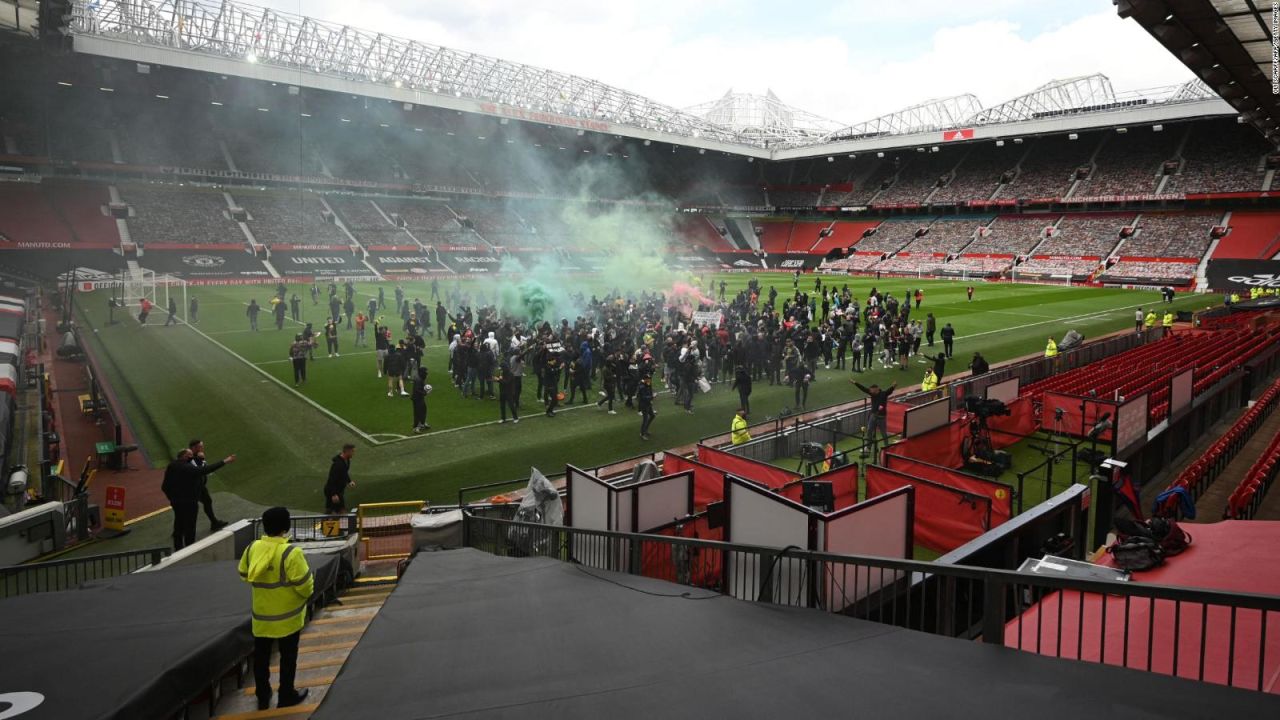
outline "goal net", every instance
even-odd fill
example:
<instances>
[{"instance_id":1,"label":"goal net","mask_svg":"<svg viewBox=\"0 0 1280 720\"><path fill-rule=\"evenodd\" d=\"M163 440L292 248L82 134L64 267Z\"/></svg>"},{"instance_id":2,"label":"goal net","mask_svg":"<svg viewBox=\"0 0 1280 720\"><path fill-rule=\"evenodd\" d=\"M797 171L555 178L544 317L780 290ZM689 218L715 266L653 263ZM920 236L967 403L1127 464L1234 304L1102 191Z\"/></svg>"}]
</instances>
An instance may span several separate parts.
<instances>
[{"instance_id":1,"label":"goal net","mask_svg":"<svg viewBox=\"0 0 1280 720\"><path fill-rule=\"evenodd\" d=\"M159 275L153 271L142 268L133 268L122 271L117 286L117 302L122 306L136 311L142 299L146 298L155 306L152 312L159 317L168 318L170 306L173 308L175 321L188 322L188 284L185 280L169 274Z\"/></svg>"}]
</instances>

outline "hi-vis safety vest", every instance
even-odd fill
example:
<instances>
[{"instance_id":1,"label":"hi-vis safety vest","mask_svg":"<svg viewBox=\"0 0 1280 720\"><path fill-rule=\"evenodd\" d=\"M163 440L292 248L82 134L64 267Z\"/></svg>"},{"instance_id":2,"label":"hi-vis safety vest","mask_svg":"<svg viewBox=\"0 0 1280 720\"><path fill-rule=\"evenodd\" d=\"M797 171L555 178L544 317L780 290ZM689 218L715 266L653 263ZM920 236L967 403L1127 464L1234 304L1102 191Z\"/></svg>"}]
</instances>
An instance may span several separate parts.
<instances>
[{"instance_id":1,"label":"hi-vis safety vest","mask_svg":"<svg viewBox=\"0 0 1280 720\"><path fill-rule=\"evenodd\" d=\"M1044 355L1046 357L1055 357L1058 353L1057 344L1050 338L1047 343Z\"/></svg>"},{"instance_id":2,"label":"hi-vis safety vest","mask_svg":"<svg viewBox=\"0 0 1280 720\"><path fill-rule=\"evenodd\" d=\"M307 604L314 590L314 580L303 552L283 537L268 536L255 541L246 550L239 563L239 576L253 587L252 618L253 636L268 638L283 638L301 630L305 624Z\"/></svg>"},{"instance_id":3,"label":"hi-vis safety vest","mask_svg":"<svg viewBox=\"0 0 1280 720\"><path fill-rule=\"evenodd\" d=\"M1173 326L1174 322L1174 317L1173 313L1165 313L1163 317L1162 323L1163 327L1169 328Z\"/></svg>"},{"instance_id":4,"label":"hi-vis safety vest","mask_svg":"<svg viewBox=\"0 0 1280 720\"><path fill-rule=\"evenodd\" d=\"M740 415L735 415L731 425L731 440L733 445L738 445L746 443L751 439L747 429L748 425L746 419Z\"/></svg>"},{"instance_id":5,"label":"hi-vis safety vest","mask_svg":"<svg viewBox=\"0 0 1280 720\"><path fill-rule=\"evenodd\" d=\"M937 389L939 384L937 376L931 370L926 373L920 389L923 391L932 391Z\"/></svg>"},{"instance_id":6,"label":"hi-vis safety vest","mask_svg":"<svg viewBox=\"0 0 1280 720\"><path fill-rule=\"evenodd\" d=\"M1146 317L1144 323L1147 328L1151 328L1155 326L1156 320L1156 316L1154 312L1149 312Z\"/></svg>"}]
</instances>

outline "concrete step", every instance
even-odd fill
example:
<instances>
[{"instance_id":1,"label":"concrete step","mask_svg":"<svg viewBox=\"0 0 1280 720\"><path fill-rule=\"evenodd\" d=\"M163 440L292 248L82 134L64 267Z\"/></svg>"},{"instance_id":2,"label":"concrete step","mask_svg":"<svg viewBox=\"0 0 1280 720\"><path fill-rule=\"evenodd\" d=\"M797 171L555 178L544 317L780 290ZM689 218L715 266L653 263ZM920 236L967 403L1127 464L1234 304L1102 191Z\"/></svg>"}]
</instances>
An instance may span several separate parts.
<instances>
[{"instance_id":1,"label":"concrete step","mask_svg":"<svg viewBox=\"0 0 1280 720\"><path fill-rule=\"evenodd\" d=\"M328 691L328 686L311 688L304 704L288 708L273 708L263 711L258 711L256 697L244 695L238 692L225 698L219 707L219 714L214 716L216 720L253 720L273 718L287 718L291 720L308 717L316 710Z\"/></svg>"}]
</instances>

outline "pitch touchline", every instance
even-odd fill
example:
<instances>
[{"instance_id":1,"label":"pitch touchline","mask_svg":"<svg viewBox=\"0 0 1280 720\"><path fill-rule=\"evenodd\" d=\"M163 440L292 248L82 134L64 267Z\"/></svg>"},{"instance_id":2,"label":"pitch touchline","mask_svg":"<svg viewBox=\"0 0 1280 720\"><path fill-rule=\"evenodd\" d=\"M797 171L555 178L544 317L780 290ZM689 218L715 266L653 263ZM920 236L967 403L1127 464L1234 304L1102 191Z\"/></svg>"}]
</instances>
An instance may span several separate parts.
<instances>
[{"instance_id":1,"label":"pitch touchline","mask_svg":"<svg viewBox=\"0 0 1280 720\"><path fill-rule=\"evenodd\" d=\"M1140 303L1129 306L1075 316L1047 320L972 334L963 336L957 336L956 340L966 339L1031 327L1058 322L1070 322L1083 319L1098 317L1136 308L1152 303Z\"/></svg>"},{"instance_id":2,"label":"pitch touchline","mask_svg":"<svg viewBox=\"0 0 1280 720\"><path fill-rule=\"evenodd\" d=\"M182 323L187 327L244 364L280 387L313 407L320 412L356 434L371 444L376 445L383 444L375 440L371 436L340 416L324 407L292 388L282 381L230 349L210 336L189 323Z\"/></svg>"},{"instance_id":3,"label":"pitch touchline","mask_svg":"<svg viewBox=\"0 0 1280 720\"><path fill-rule=\"evenodd\" d=\"M282 360L276 360L257 362L259 363L252 363L259 366L264 365L276 364L291 363L293 359L284 359ZM375 351L363 351L365 352L348 353L347 357L365 356L375 354ZM324 358L328 360L332 358ZM337 359L341 359L341 356Z\"/></svg>"}]
</instances>

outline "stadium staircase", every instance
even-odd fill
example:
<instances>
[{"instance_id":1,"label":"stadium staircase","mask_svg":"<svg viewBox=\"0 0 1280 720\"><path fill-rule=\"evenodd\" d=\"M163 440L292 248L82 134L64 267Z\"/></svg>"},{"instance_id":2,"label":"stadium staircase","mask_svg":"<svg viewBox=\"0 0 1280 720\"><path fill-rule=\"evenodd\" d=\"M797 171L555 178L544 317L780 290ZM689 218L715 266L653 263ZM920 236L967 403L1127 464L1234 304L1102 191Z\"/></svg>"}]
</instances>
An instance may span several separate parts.
<instances>
[{"instance_id":1,"label":"stadium staircase","mask_svg":"<svg viewBox=\"0 0 1280 720\"><path fill-rule=\"evenodd\" d=\"M1205 523L1217 522L1222 519L1230 497L1238 488L1238 479L1245 478L1253 465L1280 432L1280 412L1271 412L1227 466L1220 473L1221 481L1212 483L1196 502L1197 519L1187 521Z\"/></svg>"},{"instance_id":2,"label":"stadium staircase","mask_svg":"<svg viewBox=\"0 0 1280 720\"><path fill-rule=\"evenodd\" d=\"M272 718L305 719L316 710L350 654L395 587L393 582L375 580L349 589L308 623L302 632L299 650L296 687L309 689L309 695L304 704L284 709L273 707L264 711L258 711L251 669L247 667L244 678L231 677L223 680L229 687L218 697L212 717L222 720L254 720ZM278 660L273 659L272 682L278 682ZM200 720L193 717L189 711L189 720Z\"/></svg>"}]
</instances>

